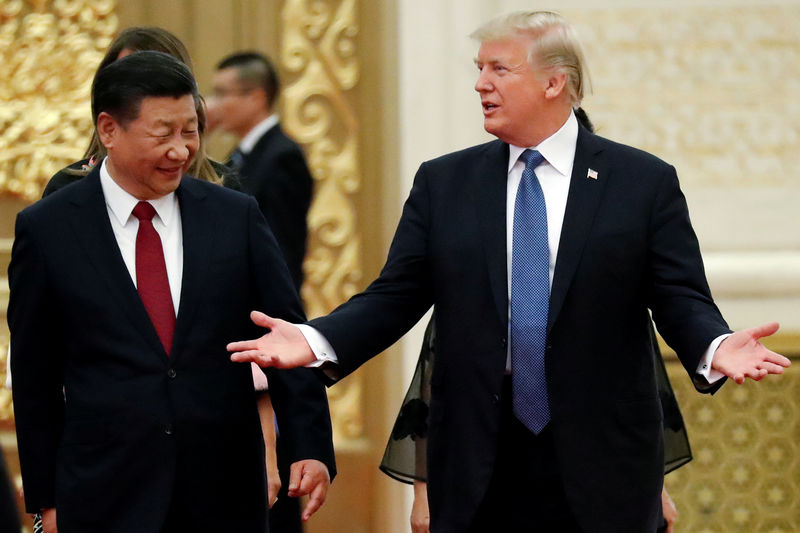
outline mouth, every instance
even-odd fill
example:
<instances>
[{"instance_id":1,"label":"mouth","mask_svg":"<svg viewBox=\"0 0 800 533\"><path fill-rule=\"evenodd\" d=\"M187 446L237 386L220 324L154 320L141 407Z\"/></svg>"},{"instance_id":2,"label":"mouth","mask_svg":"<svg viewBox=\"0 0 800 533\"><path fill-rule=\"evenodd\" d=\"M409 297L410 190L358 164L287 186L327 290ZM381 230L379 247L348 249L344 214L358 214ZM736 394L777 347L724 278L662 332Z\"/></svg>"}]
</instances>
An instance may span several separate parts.
<instances>
[{"instance_id":1,"label":"mouth","mask_svg":"<svg viewBox=\"0 0 800 533\"><path fill-rule=\"evenodd\" d=\"M170 177L174 178L182 176L183 172L183 166L176 167L171 167L167 168L163 167L159 167L159 171L164 174Z\"/></svg>"},{"instance_id":2,"label":"mouth","mask_svg":"<svg viewBox=\"0 0 800 533\"><path fill-rule=\"evenodd\" d=\"M482 101L482 106L484 114L485 115L491 114L491 113L499 107L498 105L491 102L486 101Z\"/></svg>"}]
</instances>

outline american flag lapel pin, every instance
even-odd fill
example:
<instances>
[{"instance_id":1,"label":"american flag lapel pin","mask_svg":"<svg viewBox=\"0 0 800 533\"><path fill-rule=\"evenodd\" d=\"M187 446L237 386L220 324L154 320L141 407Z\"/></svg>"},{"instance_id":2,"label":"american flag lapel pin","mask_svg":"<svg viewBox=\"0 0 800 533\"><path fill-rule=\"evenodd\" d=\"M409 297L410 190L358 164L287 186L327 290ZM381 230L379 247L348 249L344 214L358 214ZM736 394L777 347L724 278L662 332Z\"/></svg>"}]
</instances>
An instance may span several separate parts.
<instances>
[{"instance_id":1,"label":"american flag lapel pin","mask_svg":"<svg viewBox=\"0 0 800 533\"><path fill-rule=\"evenodd\" d=\"M596 170L589 168L587 174L587 178L597 180L598 178L598 173Z\"/></svg>"}]
</instances>

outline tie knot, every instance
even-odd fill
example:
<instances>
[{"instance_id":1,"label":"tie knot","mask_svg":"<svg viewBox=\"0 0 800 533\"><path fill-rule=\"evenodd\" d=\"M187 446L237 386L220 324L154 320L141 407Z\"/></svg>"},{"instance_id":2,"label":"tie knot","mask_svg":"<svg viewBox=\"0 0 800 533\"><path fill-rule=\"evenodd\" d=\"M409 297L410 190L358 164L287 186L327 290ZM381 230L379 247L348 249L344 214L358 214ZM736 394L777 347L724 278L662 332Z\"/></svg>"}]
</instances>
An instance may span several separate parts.
<instances>
[{"instance_id":1,"label":"tie knot","mask_svg":"<svg viewBox=\"0 0 800 533\"><path fill-rule=\"evenodd\" d=\"M154 216L155 216L156 212L153 206L149 203L144 201L140 201L133 209L132 213L135 217L141 221L144 220L151 221Z\"/></svg>"},{"instance_id":2,"label":"tie knot","mask_svg":"<svg viewBox=\"0 0 800 533\"><path fill-rule=\"evenodd\" d=\"M545 159L543 155L538 151L529 149L525 149L518 159L525 163L526 169L534 169L542 163Z\"/></svg>"}]
</instances>

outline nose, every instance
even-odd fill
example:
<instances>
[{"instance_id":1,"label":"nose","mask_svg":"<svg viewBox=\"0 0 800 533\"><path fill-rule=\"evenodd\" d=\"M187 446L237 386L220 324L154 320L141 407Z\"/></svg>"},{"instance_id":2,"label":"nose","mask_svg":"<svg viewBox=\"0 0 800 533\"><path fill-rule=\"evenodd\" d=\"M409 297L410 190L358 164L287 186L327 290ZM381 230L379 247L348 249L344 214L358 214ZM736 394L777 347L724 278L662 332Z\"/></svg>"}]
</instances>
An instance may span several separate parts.
<instances>
[{"instance_id":1,"label":"nose","mask_svg":"<svg viewBox=\"0 0 800 533\"><path fill-rule=\"evenodd\" d=\"M479 71L480 73L474 87L475 90L480 93L485 92L492 90L492 85L489 79L488 69L485 67Z\"/></svg>"},{"instance_id":2,"label":"nose","mask_svg":"<svg viewBox=\"0 0 800 533\"><path fill-rule=\"evenodd\" d=\"M167 152L167 156L170 160L178 162L183 162L187 160L190 156L192 152L191 146L185 142L174 142L172 144Z\"/></svg>"}]
</instances>

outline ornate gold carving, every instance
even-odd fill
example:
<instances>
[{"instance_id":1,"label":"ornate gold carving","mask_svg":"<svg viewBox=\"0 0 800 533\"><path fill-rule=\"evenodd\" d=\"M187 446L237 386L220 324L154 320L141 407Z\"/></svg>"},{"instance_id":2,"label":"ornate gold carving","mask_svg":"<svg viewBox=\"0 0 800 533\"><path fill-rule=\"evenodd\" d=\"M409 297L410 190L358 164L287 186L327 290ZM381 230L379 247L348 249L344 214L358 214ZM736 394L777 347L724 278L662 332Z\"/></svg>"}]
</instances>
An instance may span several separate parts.
<instances>
[{"instance_id":1,"label":"ornate gold carving","mask_svg":"<svg viewBox=\"0 0 800 533\"><path fill-rule=\"evenodd\" d=\"M88 141L92 126L89 97L93 73L117 28L117 19L114 13L115 0L7 0L0 3L0 81L0 155L0 191L31 200L38 198L45 183L56 171L80 157Z\"/></svg>"},{"instance_id":2,"label":"ornate gold carving","mask_svg":"<svg viewBox=\"0 0 800 533\"><path fill-rule=\"evenodd\" d=\"M683 181L697 186L786 187L795 184L800 161L797 124L800 119L796 88L800 77L800 34L797 30L800 5L760 5L677 8L567 9L564 13L576 24L588 57L597 94L587 99L587 109L600 134L653 152L678 167Z\"/></svg>"},{"instance_id":3,"label":"ornate gold carving","mask_svg":"<svg viewBox=\"0 0 800 533\"><path fill-rule=\"evenodd\" d=\"M360 237L357 230L354 197L360 187L360 172L358 162L358 121L355 111L348 101L348 92L354 88L359 78L359 64L356 55L355 37L357 33L355 0L325 1L287 0L282 11L283 31L281 46L281 63L290 74L283 93L282 123L290 134L307 149L311 169L316 181L314 200L309 213L309 253L305 262L306 281L302 292L310 316L318 316L329 312L337 305L357 292L362 276L360 261ZM332 418L337 446L352 444L364 434L361 404L363 378L356 374L347 385L340 385L330 390Z\"/></svg>"},{"instance_id":4,"label":"ornate gold carving","mask_svg":"<svg viewBox=\"0 0 800 533\"><path fill-rule=\"evenodd\" d=\"M676 529L701 533L737 531L783 533L800 531L800 411L796 399L800 393L800 360L795 356L792 366L780 377L770 376L760 383L749 381L741 387L730 381L713 397L697 394L678 361L668 363L668 372L683 413L695 460L666 476L665 484L681 512Z\"/></svg>"}]
</instances>

